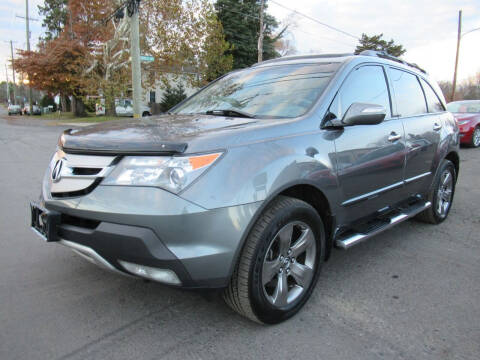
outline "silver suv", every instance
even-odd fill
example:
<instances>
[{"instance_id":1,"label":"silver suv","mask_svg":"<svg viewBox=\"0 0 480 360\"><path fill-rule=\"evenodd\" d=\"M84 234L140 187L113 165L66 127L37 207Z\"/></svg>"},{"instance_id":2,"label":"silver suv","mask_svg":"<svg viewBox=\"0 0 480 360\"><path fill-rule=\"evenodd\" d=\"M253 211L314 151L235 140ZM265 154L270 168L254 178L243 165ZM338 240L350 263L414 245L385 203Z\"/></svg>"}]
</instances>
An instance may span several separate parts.
<instances>
[{"instance_id":1,"label":"silver suv","mask_svg":"<svg viewBox=\"0 0 480 360\"><path fill-rule=\"evenodd\" d=\"M370 51L359 55L300 56L266 61L221 77L175 107L167 114L154 118L110 122L63 133L45 176L39 201L31 204L32 228L47 241L63 244L97 265L118 273L148 279L183 288L224 288L224 299L234 310L257 322L278 323L295 314L307 301L317 281L322 263L328 259L334 246L344 250L413 216L436 225L446 219L451 206L459 169L459 132L453 116L445 110L445 101L436 83L421 69L385 54Z\"/></svg>"}]
</instances>

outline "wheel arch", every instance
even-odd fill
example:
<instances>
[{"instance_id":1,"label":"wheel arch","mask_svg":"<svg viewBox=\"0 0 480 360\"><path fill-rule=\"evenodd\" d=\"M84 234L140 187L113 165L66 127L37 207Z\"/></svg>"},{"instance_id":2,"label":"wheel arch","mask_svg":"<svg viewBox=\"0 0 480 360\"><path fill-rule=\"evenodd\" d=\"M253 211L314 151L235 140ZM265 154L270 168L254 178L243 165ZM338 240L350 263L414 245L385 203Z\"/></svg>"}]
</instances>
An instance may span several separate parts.
<instances>
[{"instance_id":1,"label":"wheel arch","mask_svg":"<svg viewBox=\"0 0 480 360\"><path fill-rule=\"evenodd\" d=\"M304 201L313 207L320 215L325 225L326 243L326 247L325 262L329 258L333 244L333 237L334 229L336 225L335 216L332 212L332 208L330 203L322 190L313 184L308 182L300 183L289 183L280 188L265 199L263 203L256 211L254 215L251 219L242 237L232 262L229 273L229 278L231 278L247 239L250 234L253 227L268 206L279 196L287 196Z\"/></svg>"},{"instance_id":2,"label":"wheel arch","mask_svg":"<svg viewBox=\"0 0 480 360\"><path fill-rule=\"evenodd\" d=\"M457 179L458 179L459 171L460 159L458 153L454 151L450 151L445 157L445 159L451 161L454 165Z\"/></svg>"}]
</instances>

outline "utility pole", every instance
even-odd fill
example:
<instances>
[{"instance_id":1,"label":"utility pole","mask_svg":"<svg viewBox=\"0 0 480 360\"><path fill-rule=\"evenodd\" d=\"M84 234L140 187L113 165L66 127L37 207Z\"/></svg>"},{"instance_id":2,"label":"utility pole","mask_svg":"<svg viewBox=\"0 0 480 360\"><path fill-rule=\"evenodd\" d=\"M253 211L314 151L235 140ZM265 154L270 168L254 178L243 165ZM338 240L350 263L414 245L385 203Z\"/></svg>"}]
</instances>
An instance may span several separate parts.
<instances>
[{"instance_id":1,"label":"utility pole","mask_svg":"<svg viewBox=\"0 0 480 360\"><path fill-rule=\"evenodd\" d=\"M452 88L451 101L454 101L455 95L456 86L457 78L457 71L459 56L460 45L461 39L462 16L462 10L459 11L458 26L457 44L456 55L455 64L454 75L453 79Z\"/></svg>"},{"instance_id":2,"label":"utility pole","mask_svg":"<svg viewBox=\"0 0 480 360\"><path fill-rule=\"evenodd\" d=\"M25 17L26 23L26 42L27 50L29 53L30 49L30 39L29 20L29 13L28 0L25 0L26 6L26 19ZM29 99L30 113L31 115L33 111L32 94L32 90L30 82L31 80L29 77L29 88L28 93Z\"/></svg>"},{"instance_id":3,"label":"utility pole","mask_svg":"<svg viewBox=\"0 0 480 360\"><path fill-rule=\"evenodd\" d=\"M9 85L8 72L8 68L7 64L5 64L6 78L6 87L7 101L7 105L11 104L10 103L10 98Z\"/></svg>"},{"instance_id":4,"label":"utility pole","mask_svg":"<svg viewBox=\"0 0 480 360\"><path fill-rule=\"evenodd\" d=\"M133 108L134 118L138 118L141 117L141 110L140 108L142 95L141 80L140 46L139 35L139 6L140 0L129 0L127 7L127 12L131 19L130 34L131 47L130 51L131 55L132 79L133 97Z\"/></svg>"},{"instance_id":5,"label":"utility pole","mask_svg":"<svg viewBox=\"0 0 480 360\"><path fill-rule=\"evenodd\" d=\"M16 86L15 75L14 56L13 49L13 44L12 40L10 40L11 54L12 71L13 79L13 103L15 106L16 102L16 97L15 90Z\"/></svg>"},{"instance_id":6,"label":"utility pole","mask_svg":"<svg viewBox=\"0 0 480 360\"><path fill-rule=\"evenodd\" d=\"M264 22L263 24L264 16L264 0L261 0L260 11L260 16L259 35L257 48L258 52L258 62L262 62L263 58L263 48L264 28Z\"/></svg>"}]
</instances>

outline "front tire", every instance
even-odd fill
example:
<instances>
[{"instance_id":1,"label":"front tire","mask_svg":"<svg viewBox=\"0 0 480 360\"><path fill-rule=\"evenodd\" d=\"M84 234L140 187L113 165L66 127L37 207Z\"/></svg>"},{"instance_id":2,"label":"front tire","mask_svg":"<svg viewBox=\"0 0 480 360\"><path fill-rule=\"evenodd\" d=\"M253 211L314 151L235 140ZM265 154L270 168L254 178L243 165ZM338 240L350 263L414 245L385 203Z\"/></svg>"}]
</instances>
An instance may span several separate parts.
<instances>
[{"instance_id":1,"label":"front tire","mask_svg":"<svg viewBox=\"0 0 480 360\"><path fill-rule=\"evenodd\" d=\"M442 222L447 218L450 211L454 196L456 181L457 180L455 167L451 161L445 159L441 163L436 176L435 180L427 200L431 202L432 206L418 215L417 214L417 219L421 221L433 224L438 224Z\"/></svg>"},{"instance_id":2,"label":"front tire","mask_svg":"<svg viewBox=\"0 0 480 360\"><path fill-rule=\"evenodd\" d=\"M321 266L324 260L325 248L325 233L322 220L314 208L305 202L294 198L279 196L266 209L254 225L247 239L229 285L224 294L225 301L231 308L240 314L254 321L261 323L274 324L285 320L296 314L303 306L310 296L317 281Z\"/></svg>"}]
</instances>

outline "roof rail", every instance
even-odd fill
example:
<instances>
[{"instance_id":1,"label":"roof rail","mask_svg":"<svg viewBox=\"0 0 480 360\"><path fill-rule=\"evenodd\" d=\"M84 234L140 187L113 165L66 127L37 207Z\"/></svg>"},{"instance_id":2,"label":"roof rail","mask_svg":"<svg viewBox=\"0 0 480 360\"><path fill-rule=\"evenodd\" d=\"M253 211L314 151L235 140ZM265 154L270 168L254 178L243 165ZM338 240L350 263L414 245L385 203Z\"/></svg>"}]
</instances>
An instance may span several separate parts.
<instances>
[{"instance_id":1,"label":"roof rail","mask_svg":"<svg viewBox=\"0 0 480 360\"><path fill-rule=\"evenodd\" d=\"M253 65L254 66L262 64L267 64L271 63L284 61L289 60L309 59L322 58L331 58L340 57L351 56L354 54L350 53L337 53L333 54L319 54L313 55L315 54L307 55L300 55L286 56L259 62Z\"/></svg>"},{"instance_id":2,"label":"roof rail","mask_svg":"<svg viewBox=\"0 0 480 360\"><path fill-rule=\"evenodd\" d=\"M357 55L370 56L374 56L387 59L390 60L412 67L426 74L426 71L418 66L417 64L413 63L409 63L399 58L389 54L385 51L371 50L365 50L360 53Z\"/></svg>"}]
</instances>

